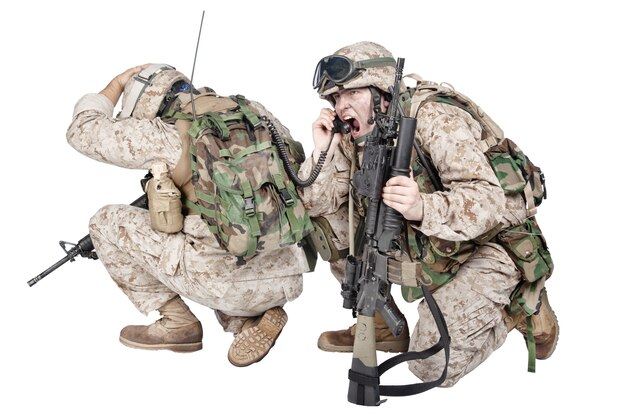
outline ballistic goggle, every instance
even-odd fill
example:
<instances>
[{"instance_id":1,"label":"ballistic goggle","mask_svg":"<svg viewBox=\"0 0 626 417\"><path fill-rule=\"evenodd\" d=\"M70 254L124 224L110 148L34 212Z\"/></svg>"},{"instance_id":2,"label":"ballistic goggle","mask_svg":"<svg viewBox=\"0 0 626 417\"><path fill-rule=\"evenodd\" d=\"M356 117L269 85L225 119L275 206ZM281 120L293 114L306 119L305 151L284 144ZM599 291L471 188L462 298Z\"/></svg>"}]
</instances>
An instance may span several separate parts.
<instances>
[{"instance_id":1,"label":"ballistic goggle","mask_svg":"<svg viewBox=\"0 0 626 417\"><path fill-rule=\"evenodd\" d=\"M344 56L338 55L331 55L321 59L318 63L313 78L313 88L318 90L325 81L330 81L336 85L340 85L350 80L367 68L381 67L386 66L395 66L395 59L391 57L386 57L372 58L354 62L350 59Z\"/></svg>"},{"instance_id":2,"label":"ballistic goggle","mask_svg":"<svg viewBox=\"0 0 626 417\"><path fill-rule=\"evenodd\" d=\"M180 80L175 82L170 89L166 94L161 104L157 113L157 117L160 117L169 110L170 105L172 104L176 97L180 93L184 93L191 92L192 89L190 84L184 80ZM194 94L200 93L194 89Z\"/></svg>"}]
</instances>

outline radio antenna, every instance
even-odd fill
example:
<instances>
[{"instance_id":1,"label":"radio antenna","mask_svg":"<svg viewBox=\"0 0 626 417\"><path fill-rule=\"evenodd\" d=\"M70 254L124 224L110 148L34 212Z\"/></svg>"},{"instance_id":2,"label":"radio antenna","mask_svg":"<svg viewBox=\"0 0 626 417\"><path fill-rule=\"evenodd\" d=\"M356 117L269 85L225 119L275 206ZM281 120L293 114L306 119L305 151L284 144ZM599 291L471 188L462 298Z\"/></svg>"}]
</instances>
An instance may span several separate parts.
<instances>
[{"instance_id":1,"label":"radio antenna","mask_svg":"<svg viewBox=\"0 0 626 417\"><path fill-rule=\"evenodd\" d=\"M198 52L201 35L203 25L203 21L205 12L203 9L201 20L196 47L194 57L191 76L190 81L191 85L190 98L191 96L192 111L193 119L196 120L196 113L195 106L193 90L194 91L193 81L196 63L197 54Z\"/></svg>"}]
</instances>

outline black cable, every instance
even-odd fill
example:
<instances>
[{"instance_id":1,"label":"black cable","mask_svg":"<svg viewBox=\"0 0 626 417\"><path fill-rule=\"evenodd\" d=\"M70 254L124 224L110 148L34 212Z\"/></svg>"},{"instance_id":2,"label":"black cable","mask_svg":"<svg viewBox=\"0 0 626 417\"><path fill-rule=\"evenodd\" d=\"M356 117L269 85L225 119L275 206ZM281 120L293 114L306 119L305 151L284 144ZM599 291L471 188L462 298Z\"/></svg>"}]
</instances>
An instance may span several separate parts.
<instances>
[{"instance_id":1,"label":"black cable","mask_svg":"<svg viewBox=\"0 0 626 417\"><path fill-rule=\"evenodd\" d=\"M272 142L276 145L280 159L282 160L286 172L290 179L297 185L301 187L307 187L313 184L317 178L324 164L328 150L321 152L316 165L313 169L309 177L305 180L300 179L295 171L287 153L284 142L277 129L268 117L262 115L261 119L267 123L270 134L272 138Z\"/></svg>"}]
</instances>

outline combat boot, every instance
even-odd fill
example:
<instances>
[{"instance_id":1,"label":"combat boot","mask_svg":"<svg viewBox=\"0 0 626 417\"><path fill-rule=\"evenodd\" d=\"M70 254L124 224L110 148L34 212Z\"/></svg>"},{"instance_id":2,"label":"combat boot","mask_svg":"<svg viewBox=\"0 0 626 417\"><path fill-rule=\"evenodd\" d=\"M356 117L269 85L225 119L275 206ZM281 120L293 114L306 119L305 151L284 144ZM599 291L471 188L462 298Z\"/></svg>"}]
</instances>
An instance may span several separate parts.
<instances>
[{"instance_id":1,"label":"combat boot","mask_svg":"<svg viewBox=\"0 0 626 417\"><path fill-rule=\"evenodd\" d=\"M534 337L536 348L536 359L546 359L550 357L556 348L559 334L559 324L556 316L548 301L547 293L544 289L541 299L539 312L531 317L532 333ZM515 328L523 334L527 341L527 320L520 320Z\"/></svg>"},{"instance_id":2,"label":"combat boot","mask_svg":"<svg viewBox=\"0 0 626 417\"><path fill-rule=\"evenodd\" d=\"M166 349L176 352L192 352L202 349L203 330L200 322L180 297L177 296L158 309L162 316L159 320L147 326L141 325L132 325L124 327L121 331L119 339L122 344L129 347L150 350Z\"/></svg>"},{"instance_id":3,"label":"combat boot","mask_svg":"<svg viewBox=\"0 0 626 417\"><path fill-rule=\"evenodd\" d=\"M518 313L512 313L507 307L502 309L502 313L503 321L507 328L507 331L510 332L517 327L520 322L525 320L526 315L520 312Z\"/></svg>"},{"instance_id":4,"label":"combat boot","mask_svg":"<svg viewBox=\"0 0 626 417\"><path fill-rule=\"evenodd\" d=\"M242 326L242 331L234 336L235 338L228 351L228 360L235 366L242 367L250 365L259 361L265 357L274 345L277 339L287 322L288 318L286 313L282 307L275 307L268 310L261 316L248 319Z\"/></svg>"},{"instance_id":5,"label":"combat boot","mask_svg":"<svg viewBox=\"0 0 626 417\"><path fill-rule=\"evenodd\" d=\"M375 317L375 332L376 350L386 352L407 352L409 344L409 335L407 321L402 314L402 319L404 326L399 336L394 336L381 315L376 310ZM334 352L353 352L354 338L356 330L356 324L347 329L335 331L327 331L321 334L318 339L318 348L325 351Z\"/></svg>"}]
</instances>

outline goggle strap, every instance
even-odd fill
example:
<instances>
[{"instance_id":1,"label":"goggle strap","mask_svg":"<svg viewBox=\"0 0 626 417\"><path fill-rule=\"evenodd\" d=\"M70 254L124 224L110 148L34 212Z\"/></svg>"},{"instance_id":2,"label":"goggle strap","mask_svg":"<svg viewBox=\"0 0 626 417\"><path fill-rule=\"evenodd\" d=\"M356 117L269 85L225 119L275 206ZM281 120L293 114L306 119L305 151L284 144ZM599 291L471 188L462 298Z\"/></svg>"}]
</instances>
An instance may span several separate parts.
<instances>
[{"instance_id":1,"label":"goggle strap","mask_svg":"<svg viewBox=\"0 0 626 417\"><path fill-rule=\"evenodd\" d=\"M354 68L358 69L369 68L388 66L395 66L395 59L391 57L380 57L378 58L374 58L358 61L353 63Z\"/></svg>"}]
</instances>

